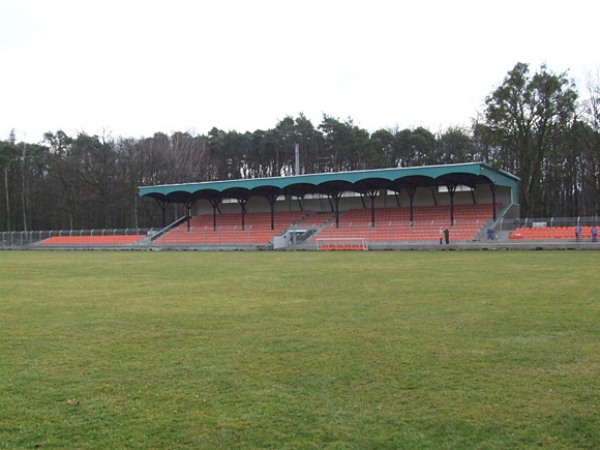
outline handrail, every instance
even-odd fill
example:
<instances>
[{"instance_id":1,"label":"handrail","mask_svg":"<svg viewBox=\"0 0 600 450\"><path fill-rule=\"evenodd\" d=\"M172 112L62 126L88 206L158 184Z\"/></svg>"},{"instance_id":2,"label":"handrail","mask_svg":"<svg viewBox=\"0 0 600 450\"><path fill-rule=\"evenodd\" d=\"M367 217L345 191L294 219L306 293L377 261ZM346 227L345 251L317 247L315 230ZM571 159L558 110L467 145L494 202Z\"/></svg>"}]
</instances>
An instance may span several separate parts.
<instances>
[{"instance_id":1,"label":"handrail","mask_svg":"<svg viewBox=\"0 0 600 450\"><path fill-rule=\"evenodd\" d=\"M187 220L187 216L183 216L181 217L157 232L152 234L152 236L149 236L151 241L153 241L157 239L175 227L179 226L179 225Z\"/></svg>"}]
</instances>

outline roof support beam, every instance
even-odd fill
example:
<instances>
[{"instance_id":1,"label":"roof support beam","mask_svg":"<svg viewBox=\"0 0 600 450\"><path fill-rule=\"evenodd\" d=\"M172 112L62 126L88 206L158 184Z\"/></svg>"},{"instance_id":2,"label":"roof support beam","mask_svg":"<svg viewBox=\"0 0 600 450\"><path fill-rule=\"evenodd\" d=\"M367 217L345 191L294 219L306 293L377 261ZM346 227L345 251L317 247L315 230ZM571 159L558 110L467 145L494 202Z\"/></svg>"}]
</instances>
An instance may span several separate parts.
<instances>
[{"instance_id":1,"label":"roof support beam","mask_svg":"<svg viewBox=\"0 0 600 450\"><path fill-rule=\"evenodd\" d=\"M335 209L334 206L332 202L332 197L330 193L329 195L328 193L327 198L329 205L331 214L332 213L336 210Z\"/></svg>"},{"instance_id":2,"label":"roof support beam","mask_svg":"<svg viewBox=\"0 0 600 450\"><path fill-rule=\"evenodd\" d=\"M304 198L304 195L302 194L300 195L296 195L297 200L300 210L300 211L304 211L302 202Z\"/></svg>"},{"instance_id":3,"label":"roof support beam","mask_svg":"<svg viewBox=\"0 0 600 450\"><path fill-rule=\"evenodd\" d=\"M364 198L365 194L361 193L360 192L360 197L363 209L366 209L366 206Z\"/></svg>"},{"instance_id":4,"label":"roof support beam","mask_svg":"<svg viewBox=\"0 0 600 450\"><path fill-rule=\"evenodd\" d=\"M375 189L371 189L365 192L365 193L369 198L371 202L371 227L375 227L375 201L377 194L378 191Z\"/></svg>"},{"instance_id":5,"label":"roof support beam","mask_svg":"<svg viewBox=\"0 0 600 450\"><path fill-rule=\"evenodd\" d=\"M394 194L396 201L398 207L402 206L400 205L399 192L401 191L394 191Z\"/></svg>"},{"instance_id":6,"label":"roof support beam","mask_svg":"<svg viewBox=\"0 0 600 450\"><path fill-rule=\"evenodd\" d=\"M169 201L156 198L155 199L161 210L162 214L162 225L164 229L166 226L166 210L170 203Z\"/></svg>"},{"instance_id":7,"label":"roof support beam","mask_svg":"<svg viewBox=\"0 0 600 450\"><path fill-rule=\"evenodd\" d=\"M208 200L213 210L213 231L216 231L216 212L221 202L221 197L216 195L208 197Z\"/></svg>"},{"instance_id":8,"label":"roof support beam","mask_svg":"<svg viewBox=\"0 0 600 450\"><path fill-rule=\"evenodd\" d=\"M491 181L490 180L489 184L492 195L492 206L493 220L495 221L497 220L496 203L496 193L497 187L495 183Z\"/></svg>"},{"instance_id":9,"label":"roof support beam","mask_svg":"<svg viewBox=\"0 0 600 450\"><path fill-rule=\"evenodd\" d=\"M268 200L270 206L271 222L271 230L275 230L274 215L274 206L279 194L275 193L268 193L266 194L267 202Z\"/></svg>"},{"instance_id":10,"label":"roof support beam","mask_svg":"<svg viewBox=\"0 0 600 450\"><path fill-rule=\"evenodd\" d=\"M237 200L241 208L241 222L242 230L245 230L245 220L246 206L248 199L247 197L238 197Z\"/></svg>"},{"instance_id":11,"label":"roof support beam","mask_svg":"<svg viewBox=\"0 0 600 450\"><path fill-rule=\"evenodd\" d=\"M409 197L410 219L410 224L411 228L413 226L414 218L414 195L415 197L417 187L414 185L407 185L406 187L407 193Z\"/></svg>"},{"instance_id":12,"label":"roof support beam","mask_svg":"<svg viewBox=\"0 0 600 450\"><path fill-rule=\"evenodd\" d=\"M437 206L438 204L437 198L436 195L436 190L437 186L434 186L430 187L430 188L434 205Z\"/></svg>"},{"instance_id":13,"label":"roof support beam","mask_svg":"<svg viewBox=\"0 0 600 450\"><path fill-rule=\"evenodd\" d=\"M186 201L185 203L186 211L187 231L190 232L191 226L190 222L191 220L191 210L195 202L195 201L191 200L193 201Z\"/></svg>"},{"instance_id":14,"label":"roof support beam","mask_svg":"<svg viewBox=\"0 0 600 450\"><path fill-rule=\"evenodd\" d=\"M335 220L336 228L339 228L339 202L342 194L341 190L337 192L333 192L329 195L330 201L331 203L331 199L333 200L334 204Z\"/></svg>"},{"instance_id":15,"label":"roof support beam","mask_svg":"<svg viewBox=\"0 0 600 450\"><path fill-rule=\"evenodd\" d=\"M450 222L451 226L454 226L454 195L456 191L457 185L455 184L447 184L446 187L447 187L450 198Z\"/></svg>"}]
</instances>

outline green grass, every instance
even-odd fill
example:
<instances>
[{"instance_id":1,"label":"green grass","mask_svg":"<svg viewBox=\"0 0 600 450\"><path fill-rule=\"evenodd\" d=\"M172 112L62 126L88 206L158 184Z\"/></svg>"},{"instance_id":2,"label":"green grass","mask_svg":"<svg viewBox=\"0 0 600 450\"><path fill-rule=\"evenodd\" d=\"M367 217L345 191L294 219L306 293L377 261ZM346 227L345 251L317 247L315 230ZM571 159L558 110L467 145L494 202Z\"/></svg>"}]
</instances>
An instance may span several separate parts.
<instances>
[{"instance_id":1,"label":"green grass","mask_svg":"<svg viewBox=\"0 0 600 450\"><path fill-rule=\"evenodd\" d=\"M250 448L413 449L600 448L600 253L591 251L279 253L249 252L9 252L0 252L0 448L64 448L93 449L120 448Z\"/></svg>"}]
</instances>

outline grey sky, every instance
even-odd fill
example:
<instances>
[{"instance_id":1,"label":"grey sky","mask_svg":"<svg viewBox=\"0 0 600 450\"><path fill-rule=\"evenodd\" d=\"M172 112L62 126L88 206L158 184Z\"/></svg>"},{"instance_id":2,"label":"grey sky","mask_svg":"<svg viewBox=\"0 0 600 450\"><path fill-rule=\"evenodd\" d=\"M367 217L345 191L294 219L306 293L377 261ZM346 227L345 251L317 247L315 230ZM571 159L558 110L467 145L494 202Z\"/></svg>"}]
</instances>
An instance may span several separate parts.
<instances>
[{"instance_id":1,"label":"grey sky","mask_svg":"<svg viewBox=\"0 0 600 450\"><path fill-rule=\"evenodd\" d=\"M39 141L46 130L138 137L147 136L157 131L206 133L214 126L227 130L249 131L274 127L281 118L302 112L318 126L323 112L343 119L351 116L357 125L372 131L379 128L424 126L435 132L451 126L467 126L482 108L483 101L517 62L529 63L534 71L544 62L554 72L568 71L584 91L586 75L599 72L600 60L596 47L600 2L587 0L555 1L507 1L427 0L418 2L311 0L300 2L256 0L182 1L86 0L0 0L0 140L15 128L18 140Z\"/></svg>"}]
</instances>

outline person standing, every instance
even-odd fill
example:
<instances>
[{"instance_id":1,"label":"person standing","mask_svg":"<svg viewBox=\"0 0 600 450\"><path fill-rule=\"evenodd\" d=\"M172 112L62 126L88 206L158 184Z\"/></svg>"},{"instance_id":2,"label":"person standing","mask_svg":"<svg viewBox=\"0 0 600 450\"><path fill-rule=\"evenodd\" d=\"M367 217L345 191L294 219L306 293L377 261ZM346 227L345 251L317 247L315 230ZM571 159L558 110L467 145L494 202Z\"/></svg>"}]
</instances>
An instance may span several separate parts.
<instances>
[{"instance_id":1,"label":"person standing","mask_svg":"<svg viewBox=\"0 0 600 450\"><path fill-rule=\"evenodd\" d=\"M592 242L597 242L597 237L598 231L596 226L594 224L591 229Z\"/></svg>"},{"instance_id":2,"label":"person standing","mask_svg":"<svg viewBox=\"0 0 600 450\"><path fill-rule=\"evenodd\" d=\"M443 229L441 226L439 229L439 244L441 245L443 243L444 233Z\"/></svg>"},{"instance_id":3,"label":"person standing","mask_svg":"<svg viewBox=\"0 0 600 450\"><path fill-rule=\"evenodd\" d=\"M579 242L580 240L581 233L582 229L580 225L577 225L575 229L575 231L576 241Z\"/></svg>"},{"instance_id":4,"label":"person standing","mask_svg":"<svg viewBox=\"0 0 600 450\"><path fill-rule=\"evenodd\" d=\"M443 232L444 233L445 241L446 244L449 244L450 236L450 234L448 228L445 228Z\"/></svg>"}]
</instances>

